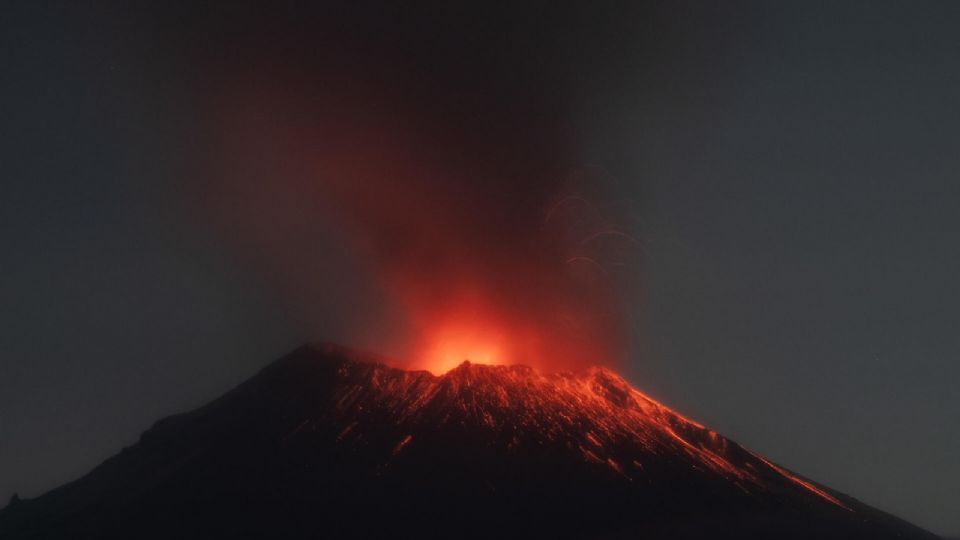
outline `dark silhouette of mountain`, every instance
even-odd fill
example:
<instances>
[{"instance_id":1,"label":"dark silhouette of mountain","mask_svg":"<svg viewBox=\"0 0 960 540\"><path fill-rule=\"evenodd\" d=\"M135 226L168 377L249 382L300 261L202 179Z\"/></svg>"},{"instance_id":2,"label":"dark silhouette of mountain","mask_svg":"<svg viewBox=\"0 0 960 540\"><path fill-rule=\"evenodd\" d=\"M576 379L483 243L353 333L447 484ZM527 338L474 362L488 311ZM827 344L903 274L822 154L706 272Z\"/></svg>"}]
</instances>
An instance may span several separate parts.
<instances>
[{"instance_id":1,"label":"dark silhouette of mountain","mask_svg":"<svg viewBox=\"0 0 960 540\"><path fill-rule=\"evenodd\" d=\"M0 513L0 537L6 540L60 538L188 539L269 538L599 538L932 539L936 536L785 469L646 397L608 369L594 368L578 373L542 374L523 366L462 365L442 376L387 367L374 358L331 345L313 345L296 350L202 409L160 420L136 442L80 479L32 500L15 500Z\"/></svg>"}]
</instances>

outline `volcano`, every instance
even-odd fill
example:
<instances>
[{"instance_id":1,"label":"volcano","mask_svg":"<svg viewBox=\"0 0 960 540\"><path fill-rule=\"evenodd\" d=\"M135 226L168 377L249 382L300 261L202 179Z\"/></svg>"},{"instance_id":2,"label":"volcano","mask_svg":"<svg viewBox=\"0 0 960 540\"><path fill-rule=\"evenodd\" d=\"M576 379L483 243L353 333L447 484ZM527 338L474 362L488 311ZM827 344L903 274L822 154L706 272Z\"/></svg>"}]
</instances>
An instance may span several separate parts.
<instances>
[{"instance_id":1,"label":"volcano","mask_svg":"<svg viewBox=\"0 0 960 540\"><path fill-rule=\"evenodd\" d=\"M291 538L811 538L932 539L936 536L790 471L652 400L606 368L546 375L524 366L489 366L465 362L443 375L391 368L376 357L325 343L300 347L228 393L200 409L160 420L135 443L76 481L31 500L14 499L0 514L0 539L89 538Z\"/></svg>"}]
</instances>

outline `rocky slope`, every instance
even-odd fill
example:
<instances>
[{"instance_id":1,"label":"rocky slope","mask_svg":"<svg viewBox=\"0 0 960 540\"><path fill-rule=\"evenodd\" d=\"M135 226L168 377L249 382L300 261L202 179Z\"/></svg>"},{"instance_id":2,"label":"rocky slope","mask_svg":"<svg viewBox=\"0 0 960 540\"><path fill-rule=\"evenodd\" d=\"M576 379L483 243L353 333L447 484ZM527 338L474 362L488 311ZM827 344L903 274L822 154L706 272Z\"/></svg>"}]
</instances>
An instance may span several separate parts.
<instances>
[{"instance_id":1,"label":"rocky slope","mask_svg":"<svg viewBox=\"0 0 960 540\"><path fill-rule=\"evenodd\" d=\"M577 373L542 374L523 366L462 365L442 376L390 368L371 357L329 344L302 347L271 365L250 380L201 409L161 420L132 445L82 478L33 500L18 501L0 512L0 538L786 538L936 538L926 532L789 471L650 399L608 369L596 368Z\"/></svg>"}]
</instances>

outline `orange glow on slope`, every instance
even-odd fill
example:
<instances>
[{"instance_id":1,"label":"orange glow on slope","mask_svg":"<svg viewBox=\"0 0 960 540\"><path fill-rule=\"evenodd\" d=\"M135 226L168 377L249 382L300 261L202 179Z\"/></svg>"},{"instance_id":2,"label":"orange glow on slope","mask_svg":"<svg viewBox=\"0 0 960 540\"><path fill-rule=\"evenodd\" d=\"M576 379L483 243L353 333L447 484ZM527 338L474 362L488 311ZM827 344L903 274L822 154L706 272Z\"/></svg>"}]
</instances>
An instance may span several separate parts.
<instances>
[{"instance_id":1,"label":"orange glow on slope","mask_svg":"<svg viewBox=\"0 0 960 540\"><path fill-rule=\"evenodd\" d=\"M831 493L670 409L636 389L613 371L599 366L581 370L546 373L524 365L477 365L480 359L448 369L453 362L439 345L437 360L423 364L439 375L346 361L338 372L349 381L332 399L340 411L351 419L353 412L377 407L367 403L389 403L390 423L405 427L392 448L392 455L406 450L418 437L418 428L432 434L446 424L471 427L487 434L492 444L504 445L507 450L525 446L564 448L590 464L599 467L624 480L644 487L664 481L663 468L673 468L705 478L721 479L729 488L750 494L785 493L807 499L813 497L847 510L852 510ZM449 342L452 351L473 345L468 339L487 336L455 333L451 325L448 336L465 338L465 342ZM362 427L348 427L338 436L337 442L364 438ZM488 349L489 359L504 363L510 358L494 348ZM336 354L341 350L332 345L326 354Z\"/></svg>"},{"instance_id":2,"label":"orange glow on slope","mask_svg":"<svg viewBox=\"0 0 960 540\"><path fill-rule=\"evenodd\" d=\"M800 486L812 492L826 500L846 510L851 510L836 498L825 491L817 487L811 483L802 479L762 457L757 455L757 458L786 478Z\"/></svg>"}]
</instances>

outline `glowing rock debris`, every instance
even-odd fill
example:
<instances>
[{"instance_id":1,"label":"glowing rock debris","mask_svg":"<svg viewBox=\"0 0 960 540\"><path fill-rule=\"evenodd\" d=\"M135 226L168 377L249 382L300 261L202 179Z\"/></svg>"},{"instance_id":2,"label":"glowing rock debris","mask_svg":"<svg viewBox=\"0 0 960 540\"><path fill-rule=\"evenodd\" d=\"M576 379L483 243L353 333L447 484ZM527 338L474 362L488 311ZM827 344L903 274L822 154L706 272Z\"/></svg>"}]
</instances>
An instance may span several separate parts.
<instances>
[{"instance_id":1,"label":"glowing rock debris","mask_svg":"<svg viewBox=\"0 0 960 540\"><path fill-rule=\"evenodd\" d=\"M574 372L543 373L523 365L484 365L466 361L439 376L424 370L407 371L376 363L349 361L340 365L338 374L344 384L337 385L333 399L335 415L343 419L362 419L364 410L387 403L389 420L407 433L395 443L393 455L414 449L419 439L415 432L429 426L432 431L461 427L482 431L486 444L501 447L507 452L516 447L560 447L577 452L583 460L607 468L626 482L652 482L646 465L678 460L697 474L721 476L745 492L759 494L788 485L842 508L847 507L830 493L694 421L684 417L632 387L623 378L607 368L594 367ZM336 439L341 442L364 437L362 421L347 422L347 426Z\"/></svg>"}]
</instances>

